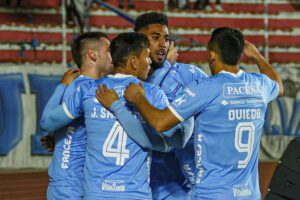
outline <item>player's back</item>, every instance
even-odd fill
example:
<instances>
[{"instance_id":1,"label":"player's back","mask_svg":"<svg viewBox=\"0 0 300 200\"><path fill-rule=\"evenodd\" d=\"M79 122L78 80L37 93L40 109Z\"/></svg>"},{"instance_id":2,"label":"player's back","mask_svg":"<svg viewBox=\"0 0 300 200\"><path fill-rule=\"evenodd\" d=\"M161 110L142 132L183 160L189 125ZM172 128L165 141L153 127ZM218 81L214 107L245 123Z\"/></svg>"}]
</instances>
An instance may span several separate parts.
<instances>
[{"instance_id":1,"label":"player's back","mask_svg":"<svg viewBox=\"0 0 300 200\"><path fill-rule=\"evenodd\" d=\"M193 199L212 199L216 200L227 199L234 199L253 200L262 199L259 188L258 169L258 154L261 134L264 121L264 117L268 102L276 97L278 93L278 87L276 87L276 82L272 81L264 75L260 74L252 74L241 71L237 74L225 73L222 72L205 80L196 82L200 87L193 87L185 89L189 98L194 98L198 94L206 95L203 97L199 96L197 100L201 106L196 117L195 126L196 178L195 182L196 186L193 192Z\"/></svg>"},{"instance_id":2,"label":"player's back","mask_svg":"<svg viewBox=\"0 0 300 200\"><path fill-rule=\"evenodd\" d=\"M123 95L127 85L132 82L137 84L141 81L132 76L117 74L117 75L105 77L99 80L90 83L88 90L83 98L84 117L85 117L88 136L87 143L87 152L86 165L84 171L84 193L85 199L119 198L122 199L152 199L151 188L150 190L149 181L151 158L147 150L142 148L132 140L127 135L123 128L112 113L101 105L95 97L95 92L97 88L97 84L105 83L108 88L113 88L117 93L121 101L125 104L125 100ZM163 100L160 95L158 88L144 82L145 94L150 103L161 109L166 108L166 103L162 104ZM137 117L140 117L135 107L129 105L128 109Z\"/></svg>"},{"instance_id":3,"label":"player's back","mask_svg":"<svg viewBox=\"0 0 300 200\"><path fill-rule=\"evenodd\" d=\"M49 185L58 186L57 188L61 188L61 194L65 194L67 196L58 196L61 198L66 198L70 197L75 198L75 196L80 198L82 194L83 167L85 162L86 146L86 132L83 118L78 118L71 123L64 127L58 130L54 134L55 146L53 154L53 158L51 162L49 167L48 172L50 179ZM77 87L93 79L89 77L81 75L77 78L66 88L63 96L62 101L65 101ZM67 192L67 189L60 186L72 187L72 192Z\"/></svg>"},{"instance_id":4,"label":"player's back","mask_svg":"<svg viewBox=\"0 0 300 200\"><path fill-rule=\"evenodd\" d=\"M174 152L165 153L153 151L152 156L151 179L151 186L154 191L155 199L165 198L169 195L178 190L187 189L186 186L189 187L187 179L191 181L189 184L193 181L194 165L194 152L193 143L192 139L189 141L184 149L175 149ZM197 67L193 65L180 63L175 63L165 77L160 85L162 90L164 91L170 103L175 99L178 94L182 93L184 88L191 82L197 79L207 77L205 73Z\"/></svg>"}]
</instances>

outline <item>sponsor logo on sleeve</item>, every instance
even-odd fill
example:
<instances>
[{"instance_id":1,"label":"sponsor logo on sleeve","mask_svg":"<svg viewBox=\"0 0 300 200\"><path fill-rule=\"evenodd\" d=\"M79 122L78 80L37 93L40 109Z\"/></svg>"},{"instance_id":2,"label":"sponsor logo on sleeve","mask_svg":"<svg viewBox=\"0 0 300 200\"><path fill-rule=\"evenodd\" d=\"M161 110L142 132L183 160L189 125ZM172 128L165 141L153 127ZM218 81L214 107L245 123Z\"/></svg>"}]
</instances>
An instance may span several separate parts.
<instances>
[{"instance_id":1,"label":"sponsor logo on sleeve","mask_svg":"<svg viewBox=\"0 0 300 200\"><path fill-rule=\"evenodd\" d=\"M66 136L64 140L63 150L62 163L61 167L64 169L68 169L69 168L69 164L71 151L72 135L74 134L75 128L73 126L69 126L67 129Z\"/></svg>"}]
</instances>

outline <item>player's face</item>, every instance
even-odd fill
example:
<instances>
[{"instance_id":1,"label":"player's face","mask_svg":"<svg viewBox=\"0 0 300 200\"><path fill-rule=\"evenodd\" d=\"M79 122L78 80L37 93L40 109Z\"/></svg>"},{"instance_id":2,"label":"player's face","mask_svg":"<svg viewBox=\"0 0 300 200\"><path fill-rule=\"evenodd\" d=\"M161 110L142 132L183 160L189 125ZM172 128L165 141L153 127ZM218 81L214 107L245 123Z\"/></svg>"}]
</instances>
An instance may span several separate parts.
<instances>
[{"instance_id":1,"label":"player's face","mask_svg":"<svg viewBox=\"0 0 300 200\"><path fill-rule=\"evenodd\" d=\"M142 80L146 80L148 73L150 69L151 60L150 56L150 52L149 48L147 48L143 50L140 55L138 59L137 57L137 63L136 61L137 67L137 78L141 79Z\"/></svg>"},{"instance_id":2,"label":"player's face","mask_svg":"<svg viewBox=\"0 0 300 200\"><path fill-rule=\"evenodd\" d=\"M110 50L110 41L107 39L103 37L99 39L102 41L101 42L101 46L99 52L98 66L101 72L107 74L111 73L113 70L112 60Z\"/></svg>"},{"instance_id":3,"label":"player's face","mask_svg":"<svg viewBox=\"0 0 300 200\"><path fill-rule=\"evenodd\" d=\"M148 37L148 38L150 42L150 57L152 61L152 65L151 65L154 69L158 68L162 66L169 48L169 34L168 27L164 25L158 24L152 24L147 26L149 27L141 30L139 31L144 34Z\"/></svg>"}]
</instances>

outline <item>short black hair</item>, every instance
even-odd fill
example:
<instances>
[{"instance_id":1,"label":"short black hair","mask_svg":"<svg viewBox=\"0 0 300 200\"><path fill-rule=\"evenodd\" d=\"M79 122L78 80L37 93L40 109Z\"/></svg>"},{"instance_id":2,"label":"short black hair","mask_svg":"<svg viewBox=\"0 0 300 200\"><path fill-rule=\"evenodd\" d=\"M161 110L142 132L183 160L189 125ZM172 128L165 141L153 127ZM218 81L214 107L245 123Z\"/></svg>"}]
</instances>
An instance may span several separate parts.
<instances>
[{"instance_id":1,"label":"short black hair","mask_svg":"<svg viewBox=\"0 0 300 200\"><path fill-rule=\"evenodd\" d=\"M124 33L120 34L115 38L111 41L111 43L110 47L112 59L114 67L120 66L121 67L126 67L128 57L131 56L135 56L139 57L141 53L145 48L149 48L150 44L149 40L148 39L144 34L132 32L127 32L129 33Z\"/></svg>"},{"instance_id":2,"label":"short black hair","mask_svg":"<svg viewBox=\"0 0 300 200\"><path fill-rule=\"evenodd\" d=\"M229 65L237 65L240 59L243 52L245 43L243 34L238 30L234 28L228 27L219 27L221 28L216 28L212 33L211 39L210 40L208 44L208 48L216 52L221 55L222 62Z\"/></svg>"},{"instance_id":3,"label":"short black hair","mask_svg":"<svg viewBox=\"0 0 300 200\"><path fill-rule=\"evenodd\" d=\"M139 16L136 20L135 27L134 26L134 31L137 32L142 29L147 27L148 25L155 24L159 24L164 25L168 27L168 18L165 14L161 13L153 12L148 12L150 13L145 13Z\"/></svg>"},{"instance_id":4,"label":"short black hair","mask_svg":"<svg viewBox=\"0 0 300 200\"><path fill-rule=\"evenodd\" d=\"M105 33L99 32L87 32L80 35L72 41L71 48L72 56L75 62L79 69L81 67L82 63L83 59L82 61L83 56L82 53L86 45L91 42L92 43L100 41L100 37L101 39L103 37L108 39L108 37Z\"/></svg>"}]
</instances>

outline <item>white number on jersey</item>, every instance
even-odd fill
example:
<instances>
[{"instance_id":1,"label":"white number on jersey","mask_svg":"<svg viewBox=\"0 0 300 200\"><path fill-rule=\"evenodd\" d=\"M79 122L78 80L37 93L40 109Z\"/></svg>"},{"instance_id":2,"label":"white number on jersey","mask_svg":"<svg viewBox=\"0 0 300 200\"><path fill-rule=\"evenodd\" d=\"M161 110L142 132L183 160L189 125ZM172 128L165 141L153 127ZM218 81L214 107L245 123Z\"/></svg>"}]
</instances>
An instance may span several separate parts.
<instances>
[{"instance_id":1,"label":"white number on jersey","mask_svg":"<svg viewBox=\"0 0 300 200\"><path fill-rule=\"evenodd\" d=\"M115 122L104 143L102 152L103 156L108 157L115 157L116 159L116 165L124 165L125 159L128 158L129 158L129 150L127 149L126 148L127 134L125 132L123 128L119 123L120 122ZM116 148L113 148L113 145L115 142L117 138L117 141Z\"/></svg>"},{"instance_id":2,"label":"white number on jersey","mask_svg":"<svg viewBox=\"0 0 300 200\"><path fill-rule=\"evenodd\" d=\"M246 167L248 164L252 155L254 142L255 128L254 124L251 122L239 122L237 126L235 132L235 148L240 152L247 152L247 155L245 159L243 160L239 160L238 163L238 168L246 168ZM247 143L242 143L242 137L244 132L248 132L248 138Z\"/></svg>"}]
</instances>

